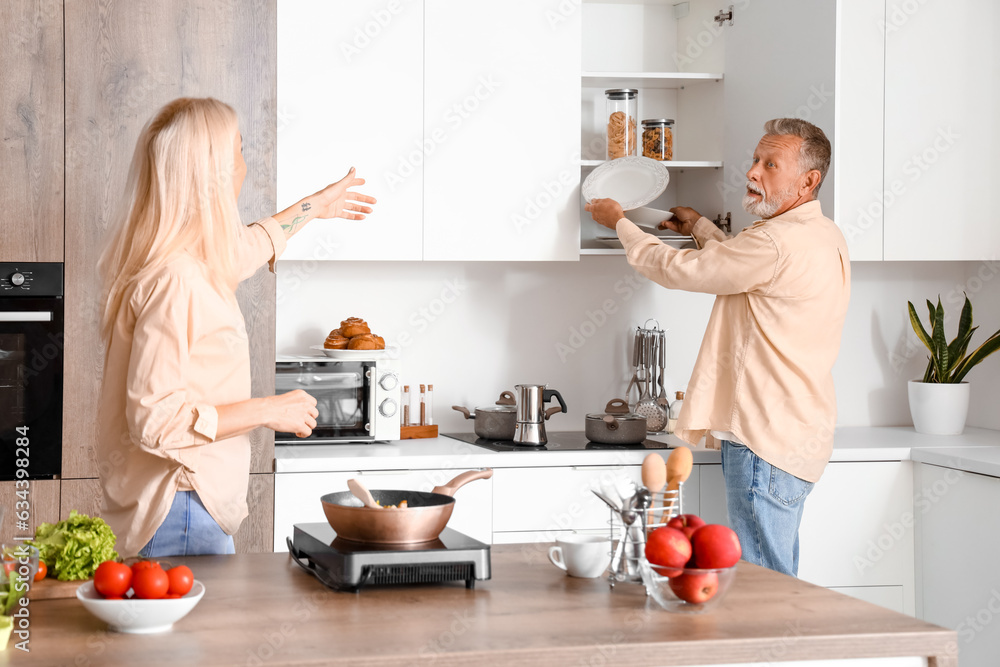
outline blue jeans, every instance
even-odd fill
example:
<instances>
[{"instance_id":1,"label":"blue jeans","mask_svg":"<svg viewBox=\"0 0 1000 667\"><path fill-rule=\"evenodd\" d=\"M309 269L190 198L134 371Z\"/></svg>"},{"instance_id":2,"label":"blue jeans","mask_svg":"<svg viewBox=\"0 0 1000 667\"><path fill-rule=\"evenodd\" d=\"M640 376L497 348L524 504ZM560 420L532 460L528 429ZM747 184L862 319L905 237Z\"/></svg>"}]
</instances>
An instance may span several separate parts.
<instances>
[{"instance_id":1,"label":"blue jeans","mask_svg":"<svg viewBox=\"0 0 1000 667\"><path fill-rule=\"evenodd\" d=\"M806 498L814 485L773 466L759 457L744 445L723 441L721 451L730 527L737 533L741 546L743 560L797 577L799 554L799 528Z\"/></svg>"},{"instance_id":2,"label":"blue jeans","mask_svg":"<svg viewBox=\"0 0 1000 667\"><path fill-rule=\"evenodd\" d=\"M233 537L226 534L205 508L196 492L192 491L180 491L175 494L169 513L150 541L140 551L140 556L148 558L214 554L235 554Z\"/></svg>"}]
</instances>

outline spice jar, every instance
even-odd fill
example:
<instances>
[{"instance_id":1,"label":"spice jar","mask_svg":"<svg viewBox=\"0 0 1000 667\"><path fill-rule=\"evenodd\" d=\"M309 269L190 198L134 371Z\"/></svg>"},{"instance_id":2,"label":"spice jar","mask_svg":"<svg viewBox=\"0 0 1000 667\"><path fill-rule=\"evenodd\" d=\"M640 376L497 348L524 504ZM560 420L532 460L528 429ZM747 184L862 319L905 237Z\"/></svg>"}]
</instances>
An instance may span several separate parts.
<instances>
[{"instance_id":1,"label":"spice jar","mask_svg":"<svg viewBox=\"0 0 1000 667\"><path fill-rule=\"evenodd\" d=\"M607 115L607 157L611 160L623 157L636 155L637 133L637 126L636 122L638 89L611 89L605 91Z\"/></svg>"},{"instance_id":2,"label":"spice jar","mask_svg":"<svg viewBox=\"0 0 1000 667\"><path fill-rule=\"evenodd\" d=\"M643 132L642 137L642 156L661 161L673 160L673 119L650 119L642 121Z\"/></svg>"}]
</instances>

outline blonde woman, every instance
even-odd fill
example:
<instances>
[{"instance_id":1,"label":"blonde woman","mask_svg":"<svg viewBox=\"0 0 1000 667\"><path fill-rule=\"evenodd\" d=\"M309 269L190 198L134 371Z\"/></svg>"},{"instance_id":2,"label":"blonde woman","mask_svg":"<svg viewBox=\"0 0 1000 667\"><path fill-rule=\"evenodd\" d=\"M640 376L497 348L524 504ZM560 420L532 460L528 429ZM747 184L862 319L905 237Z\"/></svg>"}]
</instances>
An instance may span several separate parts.
<instances>
[{"instance_id":1,"label":"blonde woman","mask_svg":"<svg viewBox=\"0 0 1000 667\"><path fill-rule=\"evenodd\" d=\"M107 293L101 327L106 353L98 416L100 472L104 496L104 517L118 536L118 550L124 555L160 556L234 552L233 536L246 516L250 455L249 431L260 427L307 436L316 425L316 400L303 391L252 399L247 329L235 297L236 286L267 262L272 269L287 240L313 218L364 219L375 198L348 190L365 182L350 171L346 177L275 215L245 227L240 221L236 203L246 171L235 110L218 100L184 98L173 101L157 112L140 134L129 171L123 210L99 264Z\"/></svg>"}]
</instances>

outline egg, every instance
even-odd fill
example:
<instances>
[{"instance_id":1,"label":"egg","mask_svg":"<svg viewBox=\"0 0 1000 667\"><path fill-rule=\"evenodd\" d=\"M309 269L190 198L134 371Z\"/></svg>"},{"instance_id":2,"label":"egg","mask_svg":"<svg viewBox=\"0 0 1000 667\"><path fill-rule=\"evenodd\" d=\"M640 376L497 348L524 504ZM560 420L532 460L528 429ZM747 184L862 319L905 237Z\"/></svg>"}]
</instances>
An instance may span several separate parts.
<instances>
[{"instance_id":1,"label":"egg","mask_svg":"<svg viewBox=\"0 0 1000 667\"><path fill-rule=\"evenodd\" d=\"M652 492L656 493L662 490L666 482L666 465L662 457L656 453L651 453L644 459L641 470L641 478L644 486Z\"/></svg>"}]
</instances>

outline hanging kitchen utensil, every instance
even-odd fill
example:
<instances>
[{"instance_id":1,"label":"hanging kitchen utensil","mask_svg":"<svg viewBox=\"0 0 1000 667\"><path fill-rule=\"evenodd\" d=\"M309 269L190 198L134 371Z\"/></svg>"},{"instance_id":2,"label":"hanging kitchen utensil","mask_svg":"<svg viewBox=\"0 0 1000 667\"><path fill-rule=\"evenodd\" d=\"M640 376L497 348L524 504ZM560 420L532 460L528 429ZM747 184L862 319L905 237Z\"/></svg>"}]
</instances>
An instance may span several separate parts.
<instances>
[{"instance_id":1,"label":"hanging kitchen utensil","mask_svg":"<svg viewBox=\"0 0 1000 667\"><path fill-rule=\"evenodd\" d=\"M642 394L635 407L635 413L646 419L647 431L656 431L653 427L659 424L660 408L651 392L653 371L651 361L653 352L652 347L652 337L648 335L643 335L643 358L647 380L644 384Z\"/></svg>"}]
</instances>

